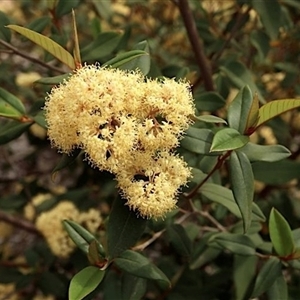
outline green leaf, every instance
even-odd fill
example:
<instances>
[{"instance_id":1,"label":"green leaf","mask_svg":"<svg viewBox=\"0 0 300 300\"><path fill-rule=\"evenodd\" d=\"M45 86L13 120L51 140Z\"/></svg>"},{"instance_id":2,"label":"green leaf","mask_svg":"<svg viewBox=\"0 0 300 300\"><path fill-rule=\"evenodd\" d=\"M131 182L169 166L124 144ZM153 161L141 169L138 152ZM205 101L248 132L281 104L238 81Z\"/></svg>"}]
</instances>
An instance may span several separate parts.
<instances>
[{"instance_id":1,"label":"green leaf","mask_svg":"<svg viewBox=\"0 0 300 300\"><path fill-rule=\"evenodd\" d=\"M27 28L33 31L41 33L50 23L51 25L51 18L48 16L44 16L33 20L32 22L27 25Z\"/></svg>"},{"instance_id":2,"label":"green leaf","mask_svg":"<svg viewBox=\"0 0 300 300\"><path fill-rule=\"evenodd\" d=\"M250 298L254 298L258 297L270 288L274 283L278 277L282 276L282 272L281 270L282 266L280 261L278 258L274 257L270 257L260 270L256 278L254 289Z\"/></svg>"},{"instance_id":3,"label":"green leaf","mask_svg":"<svg viewBox=\"0 0 300 300\"><path fill-rule=\"evenodd\" d=\"M31 118L39 125L45 129L47 129L47 124L45 118L44 111L40 111L40 112Z\"/></svg>"},{"instance_id":4,"label":"green leaf","mask_svg":"<svg viewBox=\"0 0 300 300\"><path fill-rule=\"evenodd\" d=\"M8 25L7 27L13 30L26 37L50 53L59 60L73 70L74 68L75 70L75 63L73 58L71 54L61 46L49 38L43 35L26 28L16 25Z\"/></svg>"},{"instance_id":5,"label":"green leaf","mask_svg":"<svg viewBox=\"0 0 300 300\"><path fill-rule=\"evenodd\" d=\"M240 132L240 134L244 134L247 128L247 121L251 112L251 108L253 104L253 98L252 93L249 87L245 85L238 93L234 99L233 99L228 108L228 121L229 127L234 129Z\"/></svg>"},{"instance_id":6,"label":"green leaf","mask_svg":"<svg viewBox=\"0 0 300 300\"><path fill-rule=\"evenodd\" d=\"M22 117L22 114L6 102L1 98L0 99L0 117L4 117L18 120L19 119Z\"/></svg>"},{"instance_id":7,"label":"green leaf","mask_svg":"<svg viewBox=\"0 0 300 300\"><path fill-rule=\"evenodd\" d=\"M196 94L195 97L195 102L196 108L200 111L208 111L213 112L225 106L226 102L226 100L219 94L215 92L206 92L204 93Z\"/></svg>"},{"instance_id":8,"label":"green leaf","mask_svg":"<svg viewBox=\"0 0 300 300\"><path fill-rule=\"evenodd\" d=\"M195 116L194 118L199 121L210 123L220 123L227 124L227 123L224 119L211 115L203 115L199 116Z\"/></svg>"},{"instance_id":9,"label":"green leaf","mask_svg":"<svg viewBox=\"0 0 300 300\"><path fill-rule=\"evenodd\" d=\"M293 238L291 229L288 223L285 219L276 209L272 208L269 219L269 228L270 238L272 242L274 248L277 254L282 257L286 257L292 254L295 250L295 246Z\"/></svg>"},{"instance_id":10,"label":"green leaf","mask_svg":"<svg viewBox=\"0 0 300 300\"><path fill-rule=\"evenodd\" d=\"M259 145L249 142L244 147L239 150L244 153L245 153L250 161L262 161L273 162L281 160L286 158L290 156L291 152L285 147L281 145Z\"/></svg>"},{"instance_id":11,"label":"green leaf","mask_svg":"<svg viewBox=\"0 0 300 300\"><path fill-rule=\"evenodd\" d=\"M60 160L53 170L52 173L52 177L54 176L55 178L55 173L67 167L73 163L79 155L81 153L81 149L76 149L72 151L71 154L63 154Z\"/></svg>"},{"instance_id":12,"label":"green leaf","mask_svg":"<svg viewBox=\"0 0 300 300\"><path fill-rule=\"evenodd\" d=\"M11 38L11 34L10 30L8 30L5 26L9 24L10 22L9 18L7 16L4 12L0 11L0 39L1 39L7 42L10 42Z\"/></svg>"},{"instance_id":13,"label":"green leaf","mask_svg":"<svg viewBox=\"0 0 300 300\"><path fill-rule=\"evenodd\" d=\"M41 78L38 80L34 82L46 85L57 85L64 81L62 80L69 78L71 74L69 73L65 73L67 74L64 74L52 77L47 77Z\"/></svg>"},{"instance_id":14,"label":"green leaf","mask_svg":"<svg viewBox=\"0 0 300 300\"><path fill-rule=\"evenodd\" d=\"M208 242L210 246L220 248L224 248L236 254L243 255L255 255L255 246L249 237L245 235L240 234L224 233L219 233L214 235L210 238Z\"/></svg>"},{"instance_id":15,"label":"green leaf","mask_svg":"<svg viewBox=\"0 0 300 300\"><path fill-rule=\"evenodd\" d=\"M251 215L253 199L254 191L254 178L251 165L249 160L243 152L235 151L231 153L229 163L230 176L234 198L240 210L242 217L244 225L244 230L246 233L251 223Z\"/></svg>"},{"instance_id":16,"label":"green leaf","mask_svg":"<svg viewBox=\"0 0 300 300\"><path fill-rule=\"evenodd\" d=\"M225 128L220 130L214 135L214 136L210 150L211 151L209 152L234 150L242 147L246 145L249 141L249 137L244 135L241 135L236 129L230 128Z\"/></svg>"},{"instance_id":17,"label":"green leaf","mask_svg":"<svg viewBox=\"0 0 300 300\"><path fill-rule=\"evenodd\" d=\"M60 279L62 278L56 273L48 271L43 271L39 276L35 278L37 287L45 294L50 294L57 297L57 298L61 298L65 296L67 292L67 289L66 282Z\"/></svg>"},{"instance_id":18,"label":"green leaf","mask_svg":"<svg viewBox=\"0 0 300 300\"><path fill-rule=\"evenodd\" d=\"M221 249L213 247L214 246L208 246L201 254L200 256L199 256L190 263L190 269L193 270L200 268L210 262L214 260L222 251Z\"/></svg>"},{"instance_id":19,"label":"green leaf","mask_svg":"<svg viewBox=\"0 0 300 300\"><path fill-rule=\"evenodd\" d=\"M6 144L7 143L17 138L27 130L32 124L31 122L22 123L15 121L11 121L6 123L0 127L0 145Z\"/></svg>"},{"instance_id":20,"label":"green leaf","mask_svg":"<svg viewBox=\"0 0 300 300\"><path fill-rule=\"evenodd\" d=\"M103 258L106 256L105 253L103 246L96 240L95 236L88 231L83 227L77 223L73 221L69 220L63 220L63 225L72 240L80 250L87 254L89 253L89 248L91 243L95 241L96 241L97 247L99 253Z\"/></svg>"},{"instance_id":21,"label":"green leaf","mask_svg":"<svg viewBox=\"0 0 300 300\"><path fill-rule=\"evenodd\" d=\"M121 34L116 32L103 32L98 35L93 41L81 50L81 54L83 61L98 60L102 58L112 54L113 51L117 48L119 43L121 39Z\"/></svg>"},{"instance_id":22,"label":"green leaf","mask_svg":"<svg viewBox=\"0 0 300 300\"><path fill-rule=\"evenodd\" d=\"M146 292L147 285L147 281L146 279L134 276L125 272L124 273L122 279L122 294L123 300L139 300L143 298L143 297Z\"/></svg>"},{"instance_id":23,"label":"green leaf","mask_svg":"<svg viewBox=\"0 0 300 300\"><path fill-rule=\"evenodd\" d=\"M231 61L224 66L220 66L220 69L236 87L240 89L244 88L246 83L248 85L251 91L256 92L261 103L265 103L265 101L260 92L256 84L255 83L253 74L251 72L245 65L238 61Z\"/></svg>"},{"instance_id":24,"label":"green leaf","mask_svg":"<svg viewBox=\"0 0 300 300\"><path fill-rule=\"evenodd\" d=\"M149 46L147 41L142 41L135 45L132 50L141 50L145 51L148 55L144 55L139 57L124 64L119 68L129 70L134 70L138 69L145 75L147 75L149 73L151 64L150 53L150 51Z\"/></svg>"},{"instance_id":25,"label":"green leaf","mask_svg":"<svg viewBox=\"0 0 300 300\"><path fill-rule=\"evenodd\" d=\"M139 253L131 250L125 250L119 257L115 258L114 262L118 267L124 271L129 273L135 276L157 281L165 287L165 288L170 287L171 283L164 273L152 263L146 257Z\"/></svg>"},{"instance_id":26,"label":"green leaf","mask_svg":"<svg viewBox=\"0 0 300 300\"><path fill-rule=\"evenodd\" d=\"M89 267L84 268L73 277L70 283L69 292L69 299L79 300L90 294L99 285L103 279L105 272L96 267L92 266L87 266Z\"/></svg>"},{"instance_id":27,"label":"green leaf","mask_svg":"<svg viewBox=\"0 0 300 300\"><path fill-rule=\"evenodd\" d=\"M280 5L277 0L273 0L271 1L252 1L252 5L259 15L262 23L267 32L271 39L277 39L279 31L281 24L280 19L281 21L281 9Z\"/></svg>"},{"instance_id":28,"label":"green leaf","mask_svg":"<svg viewBox=\"0 0 300 300\"><path fill-rule=\"evenodd\" d=\"M189 238L184 228L179 224L172 224L168 226L167 227L167 234L171 243L176 250L178 254L182 256L186 256L186 257L190 256L192 247L192 242Z\"/></svg>"},{"instance_id":29,"label":"green leaf","mask_svg":"<svg viewBox=\"0 0 300 300\"><path fill-rule=\"evenodd\" d=\"M282 273L281 276L277 277L273 284L271 286L267 291L268 300L269 299L289 299L287 282L284 277Z\"/></svg>"},{"instance_id":30,"label":"green leaf","mask_svg":"<svg viewBox=\"0 0 300 300\"><path fill-rule=\"evenodd\" d=\"M253 98L251 106L248 114L247 121L245 128L245 133L249 135L251 135L255 129L255 127L257 124L259 120L259 102L257 94L255 94Z\"/></svg>"},{"instance_id":31,"label":"green leaf","mask_svg":"<svg viewBox=\"0 0 300 300\"><path fill-rule=\"evenodd\" d=\"M114 68L118 68L126 63L127 63L142 56L149 55L147 52L140 50L132 50L127 52L119 54L114 58L104 63L103 66L110 66Z\"/></svg>"},{"instance_id":32,"label":"green leaf","mask_svg":"<svg viewBox=\"0 0 300 300\"><path fill-rule=\"evenodd\" d=\"M292 160L285 159L280 161L274 162L256 162L252 164L253 172L255 179L263 182L267 184L276 185L283 184L295 178L300 179L300 173L299 171L300 167L300 163Z\"/></svg>"},{"instance_id":33,"label":"green leaf","mask_svg":"<svg viewBox=\"0 0 300 300\"><path fill-rule=\"evenodd\" d=\"M109 218L107 232L108 254L111 259L117 256L125 250L135 245L135 244L143 233L146 227L147 220L137 216L136 212L129 209L124 200L119 197L115 199Z\"/></svg>"},{"instance_id":34,"label":"green leaf","mask_svg":"<svg viewBox=\"0 0 300 300\"><path fill-rule=\"evenodd\" d=\"M16 97L12 94L5 90L1 88L0 89L0 98L1 102L3 102L7 103L10 107L14 108L18 113L19 111L19 115L24 115L26 112L25 108L21 100Z\"/></svg>"},{"instance_id":35,"label":"green leaf","mask_svg":"<svg viewBox=\"0 0 300 300\"><path fill-rule=\"evenodd\" d=\"M258 257L254 255L250 256L234 255L233 277L235 288L235 295L234 299L238 300L249 299L251 295L248 295L250 286L254 278L255 278L258 259Z\"/></svg>"},{"instance_id":36,"label":"green leaf","mask_svg":"<svg viewBox=\"0 0 300 300\"><path fill-rule=\"evenodd\" d=\"M300 107L300 99L282 99L280 100L274 100L262 106L259 110L259 120L256 126L257 127L268 121L273 118L283 113L296 108Z\"/></svg>"},{"instance_id":37,"label":"green leaf","mask_svg":"<svg viewBox=\"0 0 300 300\"><path fill-rule=\"evenodd\" d=\"M65 15L71 13L72 9L74 9L79 5L80 1L81 0L64 1L66 0L59 0L57 4L56 3L55 16L56 18L60 18Z\"/></svg>"},{"instance_id":38,"label":"green leaf","mask_svg":"<svg viewBox=\"0 0 300 300\"><path fill-rule=\"evenodd\" d=\"M199 191L202 195L206 197L211 201L215 202L225 207L233 214L239 218L243 217L242 216L238 206L236 202L235 201L233 194L231 190L223 186L213 183L205 183L201 188ZM252 216L253 220L263 222L265 221L265 217L264 215L259 208L256 203L252 202Z\"/></svg>"}]
</instances>

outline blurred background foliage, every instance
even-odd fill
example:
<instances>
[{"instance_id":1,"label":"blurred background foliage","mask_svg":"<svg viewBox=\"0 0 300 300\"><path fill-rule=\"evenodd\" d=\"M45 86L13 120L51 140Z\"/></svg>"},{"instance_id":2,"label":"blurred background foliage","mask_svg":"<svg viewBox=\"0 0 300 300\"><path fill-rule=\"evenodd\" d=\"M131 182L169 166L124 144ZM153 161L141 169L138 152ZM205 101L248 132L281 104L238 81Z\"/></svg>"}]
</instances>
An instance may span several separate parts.
<instances>
[{"instance_id":1,"label":"blurred background foliage","mask_svg":"<svg viewBox=\"0 0 300 300\"><path fill-rule=\"evenodd\" d=\"M71 9L75 10L82 60L87 63L104 62L125 51L140 49L150 53L151 63L147 76L154 78L162 76L188 79L191 83L198 114L211 114L226 118L226 106L246 83L257 94L262 104L274 99L297 98L300 94L299 68L300 64L300 3L296 0L261 1L257 0L194 0L189 2L202 48L210 70L206 73L188 36L179 1L133 0L106 0L12 1L0 1L0 86L21 99L29 113L37 116L52 85L38 83L40 78L59 76L69 71L50 55L34 44L4 27L9 24L19 24L49 37L73 53ZM38 121L14 136L10 136L5 128L10 121L0 118L0 299L66 299L69 282L73 275L88 264L88 260L69 239L61 224L62 219L71 218L95 234L105 244L106 219L117 192L113 175L90 168L81 154L69 167L51 174L61 160L61 155L51 148L46 136L46 130ZM225 229L231 232L241 232L241 224L238 218L217 202L204 195L198 195L193 204L199 213L186 220L180 218L180 230L175 224L179 213L185 213L189 205L182 200L178 203L180 208L164 220L150 221L140 243L156 237L143 252L163 270L172 283L172 288L165 291L153 282L141 283L144 293L136 297L123 287L134 279L120 271L117 267L111 268L102 283L88 299L247 299L249 289L261 264L256 256L243 257L227 250L221 251L206 244L210 235ZM276 207L288 221L293 230L300 226L299 156L300 152L300 112L294 109L267 123L251 136L251 142L263 145L283 144L293 152L290 158L276 163L258 162L252 164L255 178L255 201L267 217L272 207ZM203 179L203 173L208 173L217 159L196 151L183 140L179 151L194 170L194 177L189 188ZM293 266L285 265L283 275L288 287L289 299L299 299L299 264L297 260ZM265 242L262 247L269 247L268 226L263 222L256 222L257 228L252 228L255 238ZM212 176L212 183L229 187L228 170L224 168ZM213 125L199 122L194 126L211 129ZM263 295L261 299L274 299L272 290ZM128 64L122 67L132 69L136 66Z\"/></svg>"}]
</instances>

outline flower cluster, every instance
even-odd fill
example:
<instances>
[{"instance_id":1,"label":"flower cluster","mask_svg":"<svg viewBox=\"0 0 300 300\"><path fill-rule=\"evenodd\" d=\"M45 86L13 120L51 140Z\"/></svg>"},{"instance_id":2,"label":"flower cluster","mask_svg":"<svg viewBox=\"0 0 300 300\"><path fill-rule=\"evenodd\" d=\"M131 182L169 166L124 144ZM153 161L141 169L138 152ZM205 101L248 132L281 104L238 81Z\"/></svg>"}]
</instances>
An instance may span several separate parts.
<instances>
[{"instance_id":1,"label":"flower cluster","mask_svg":"<svg viewBox=\"0 0 300 300\"><path fill-rule=\"evenodd\" d=\"M78 70L67 80L57 87L53 88L47 99L45 106L48 134L53 146L57 147L61 152L68 153L75 148L80 148L84 150L90 163L101 170L106 170L116 175L122 194L127 200L127 204L143 217L160 217L175 207L178 188L185 183L190 175L190 170L180 157L173 154L173 149L178 145L180 137L191 122L190 116L194 114L194 107L189 85L185 82L177 82L171 79L155 80L146 79L139 72L128 72L116 69L100 68L94 65L88 65Z\"/></svg>"},{"instance_id":2,"label":"flower cluster","mask_svg":"<svg viewBox=\"0 0 300 300\"><path fill-rule=\"evenodd\" d=\"M62 201L52 209L43 213L37 217L36 222L36 226L38 230L42 233L46 240L52 252L57 256L64 258L68 257L76 247L76 246L73 242L69 237L68 233L63 229L62 221L66 219L74 221L83 225L87 228L90 232L95 233L102 221L102 219L98 211L94 209L91 209L87 212L81 213L75 206L72 202L64 200L66 201Z\"/></svg>"}]
</instances>

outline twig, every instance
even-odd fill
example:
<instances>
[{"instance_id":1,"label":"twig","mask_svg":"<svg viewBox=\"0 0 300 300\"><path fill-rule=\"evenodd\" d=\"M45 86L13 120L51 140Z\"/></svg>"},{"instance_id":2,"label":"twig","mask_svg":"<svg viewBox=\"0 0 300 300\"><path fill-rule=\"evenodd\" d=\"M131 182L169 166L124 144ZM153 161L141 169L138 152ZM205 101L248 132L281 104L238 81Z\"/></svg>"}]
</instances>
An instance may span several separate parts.
<instances>
[{"instance_id":1,"label":"twig","mask_svg":"<svg viewBox=\"0 0 300 300\"><path fill-rule=\"evenodd\" d=\"M29 222L25 220L22 220L13 216L2 211L0 211L0 221L3 221L21 229L39 236L41 236L41 234L32 223Z\"/></svg>"},{"instance_id":2,"label":"twig","mask_svg":"<svg viewBox=\"0 0 300 300\"><path fill-rule=\"evenodd\" d=\"M204 211L200 210L201 211L197 211L200 215L207 219L218 228L219 231L223 232L227 232L227 229L216 220L208 211Z\"/></svg>"},{"instance_id":3,"label":"twig","mask_svg":"<svg viewBox=\"0 0 300 300\"><path fill-rule=\"evenodd\" d=\"M13 46L6 42L0 39L0 44L1 44L12 51L13 53L22 57L28 60L38 64L46 68L59 73L66 73L65 71L61 69L54 66L52 66L40 60L25 53L19 50Z\"/></svg>"},{"instance_id":4,"label":"twig","mask_svg":"<svg viewBox=\"0 0 300 300\"><path fill-rule=\"evenodd\" d=\"M202 75L204 83L205 88L207 91L211 91L215 90L212 75L212 71L211 66L204 52L203 43L198 34L196 26L193 15L188 3L188 0L178 0L178 7L180 11L187 33L190 42L194 52L197 63Z\"/></svg>"},{"instance_id":5,"label":"twig","mask_svg":"<svg viewBox=\"0 0 300 300\"><path fill-rule=\"evenodd\" d=\"M228 151L223 155L218 157L218 160L216 164L213 168L207 175L193 190L188 193L184 193L183 195L184 195L186 199L192 199L200 188L204 185L213 174L216 171L222 166L224 162L230 155L232 151Z\"/></svg>"},{"instance_id":6,"label":"twig","mask_svg":"<svg viewBox=\"0 0 300 300\"><path fill-rule=\"evenodd\" d=\"M136 246L131 249L133 250L140 251L144 250L147 247L162 235L166 230L167 229L164 229L160 231L155 233L151 238L143 243ZM185 214L177 220L176 219L175 224L180 224L185 221L188 217L189 217L194 213L187 213Z\"/></svg>"}]
</instances>

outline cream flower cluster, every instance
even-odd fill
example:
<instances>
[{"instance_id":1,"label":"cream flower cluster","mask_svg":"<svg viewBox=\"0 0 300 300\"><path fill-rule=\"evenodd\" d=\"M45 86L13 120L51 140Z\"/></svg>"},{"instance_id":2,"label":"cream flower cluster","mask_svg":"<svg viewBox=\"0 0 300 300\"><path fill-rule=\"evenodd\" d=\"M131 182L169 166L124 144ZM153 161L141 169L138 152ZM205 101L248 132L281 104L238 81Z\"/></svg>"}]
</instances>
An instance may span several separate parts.
<instances>
[{"instance_id":1,"label":"cream flower cluster","mask_svg":"<svg viewBox=\"0 0 300 300\"><path fill-rule=\"evenodd\" d=\"M52 209L43 213L37 217L36 222L36 226L38 230L42 233L46 240L51 250L55 255L59 257L66 258L72 253L76 246L70 238L67 232L62 225L62 221L66 219L71 220L83 225L92 233L95 233L102 221L99 211L92 209L87 212L80 212L71 201L62 201Z\"/></svg>"},{"instance_id":2,"label":"cream flower cluster","mask_svg":"<svg viewBox=\"0 0 300 300\"><path fill-rule=\"evenodd\" d=\"M185 162L173 153L173 149L178 146L180 138L191 122L190 116L194 114L194 107L189 84L185 82L177 82L172 79L155 80L145 79L143 75L137 72L128 72L116 69L108 69L93 65L89 65L77 70L70 78L57 87L53 88L46 100L45 113L48 126L48 134L53 146L57 147L61 152L68 153L75 148L80 148L84 150L90 163L101 170L106 170L116 175L122 194L127 200L127 205L138 212L142 217L157 218L163 216L175 207L179 187L187 182L190 172Z\"/></svg>"}]
</instances>

